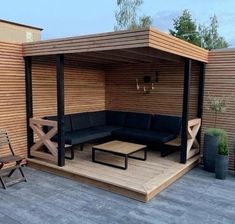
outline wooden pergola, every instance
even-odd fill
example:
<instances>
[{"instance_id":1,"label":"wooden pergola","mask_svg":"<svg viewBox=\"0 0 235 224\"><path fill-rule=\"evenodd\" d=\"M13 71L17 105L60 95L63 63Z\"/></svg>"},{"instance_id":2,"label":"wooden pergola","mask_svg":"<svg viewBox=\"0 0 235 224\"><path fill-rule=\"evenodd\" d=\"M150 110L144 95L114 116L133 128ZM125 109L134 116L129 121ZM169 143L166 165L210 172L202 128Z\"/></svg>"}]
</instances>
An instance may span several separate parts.
<instances>
[{"instance_id":1,"label":"wooden pergola","mask_svg":"<svg viewBox=\"0 0 235 224\"><path fill-rule=\"evenodd\" d=\"M157 59L162 59L172 61L184 62L184 72L182 118L181 145L180 162L185 164L187 159L188 137L188 121L191 72L192 60L200 62L200 73L198 89L197 117L201 119L203 110L204 73L205 65L208 61L208 51L151 28L140 30L115 32L59 39L27 43L23 44L23 51L25 62L26 88L27 120L28 148L28 155L30 158L30 149L34 142L33 131L30 127L30 120L33 116L32 83L32 57L37 56L56 56L57 90L57 105L58 127L58 166L64 166L65 162L65 124L64 117L65 113L64 94L64 65L65 57L74 58L81 63L82 66L91 65L99 67L104 67L110 65L117 65L121 63L127 63L131 64L142 63L149 63L153 62ZM200 141L200 132L197 139Z\"/></svg>"}]
</instances>

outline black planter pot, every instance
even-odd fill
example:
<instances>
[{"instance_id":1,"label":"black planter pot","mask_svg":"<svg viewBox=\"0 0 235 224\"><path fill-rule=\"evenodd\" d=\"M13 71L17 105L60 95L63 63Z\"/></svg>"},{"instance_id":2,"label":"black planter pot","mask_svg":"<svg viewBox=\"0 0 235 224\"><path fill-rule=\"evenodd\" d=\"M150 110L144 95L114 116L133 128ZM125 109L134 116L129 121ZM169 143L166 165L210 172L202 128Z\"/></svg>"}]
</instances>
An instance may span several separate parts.
<instances>
[{"instance_id":1,"label":"black planter pot","mask_svg":"<svg viewBox=\"0 0 235 224\"><path fill-rule=\"evenodd\" d=\"M205 134L204 137L204 142L203 155L203 159L204 169L207 171L211 172L215 172L215 160L218 149L218 146L219 140L217 136L212 136Z\"/></svg>"},{"instance_id":2,"label":"black planter pot","mask_svg":"<svg viewBox=\"0 0 235 224\"><path fill-rule=\"evenodd\" d=\"M221 155L217 154L216 156L215 169L215 175L217 179L222 179L222 180L226 179L227 174L228 170L228 156L226 155Z\"/></svg>"}]
</instances>

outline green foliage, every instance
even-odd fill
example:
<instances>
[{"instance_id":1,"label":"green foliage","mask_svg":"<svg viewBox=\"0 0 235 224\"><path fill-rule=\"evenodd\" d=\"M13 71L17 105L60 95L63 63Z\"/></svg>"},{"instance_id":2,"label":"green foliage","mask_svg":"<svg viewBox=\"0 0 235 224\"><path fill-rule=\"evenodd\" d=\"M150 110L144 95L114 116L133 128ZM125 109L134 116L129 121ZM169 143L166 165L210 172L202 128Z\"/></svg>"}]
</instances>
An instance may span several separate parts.
<instances>
[{"instance_id":1,"label":"green foliage","mask_svg":"<svg viewBox=\"0 0 235 224\"><path fill-rule=\"evenodd\" d=\"M215 97L209 96L208 99L209 108L208 109L213 112L217 112L221 113L226 111L227 105L227 101L226 97Z\"/></svg>"},{"instance_id":2,"label":"green foliage","mask_svg":"<svg viewBox=\"0 0 235 224\"><path fill-rule=\"evenodd\" d=\"M210 18L210 24L208 27L204 25L199 25L198 29L199 31L200 36L202 45L203 47L209 50L213 49L226 48L228 47L228 44L223 37L219 36L218 29L219 26L217 18L215 14L214 16Z\"/></svg>"},{"instance_id":3,"label":"green foliage","mask_svg":"<svg viewBox=\"0 0 235 224\"><path fill-rule=\"evenodd\" d=\"M228 43L226 41L223 37L219 35L218 31L219 25L216 15L210 18L210 23L208 26L199 24L198 26L196 22L196 21L192 19L192 15L191 14L188 10L184 10L181 16L173 20L173 25L174 29L173 30L169 29L170 34L186 41L209 50L222 48L226 48L228 47Z\"/></svg>"},{"instance_id":4,"label":"green foliage","mask_svg":"<svg viewBox=\"0 0 235 224\"><path fill-rule=\"evenodd\" d=\"M221 97L211 96L209 95L207 99L208 109L210 111L214 113L215 117L214 123L214 127L216 127L217 123L217 121L218 113L222 113L226 111L229 101L229 98L231 97L224 97L226 96Z\"/></svg>"},{"instance_id":5,"label":"green foliage","mask_svg":"<svg viewBox=\"0 0 235 224\"><path fill-rule=\"evenodd\" d=\"M207 129L205 133L208 135L213 136L214 136L218 137L219 141L218 148L218 154L223 155L228 155L228 151L227 136L226 132L224 130L215 128L210 128L208 129Z\"/></svg>"},{"instance_id":6,"label":"green foliage","mask_svg":"<svg viewBox=\"0 0 235 224\"><path fill-rule=\"evenodd\" d=\"M174 36L196 45L200 46L200 42L199 35L198 36L196 21L193 21L192 16L188 10L184 10L181 16L173 20L173 25L174 29L171 29L169 30L170 34Z\"/></svg>"},{"instance_id":7,"label":"green foliage","mask_svg":"<svg viewBox=\"0 0 235 224\"><path fill-rule=\"evenodd\" d=\"M117 23L114 28L116 30L131 30L150 27L152 23L152 20L150 16L139 16L138 13L140 7L143 3L143 0L117 0L117 4L118 8L115 13L116 23Z\"/></svg>"}]
</instances>

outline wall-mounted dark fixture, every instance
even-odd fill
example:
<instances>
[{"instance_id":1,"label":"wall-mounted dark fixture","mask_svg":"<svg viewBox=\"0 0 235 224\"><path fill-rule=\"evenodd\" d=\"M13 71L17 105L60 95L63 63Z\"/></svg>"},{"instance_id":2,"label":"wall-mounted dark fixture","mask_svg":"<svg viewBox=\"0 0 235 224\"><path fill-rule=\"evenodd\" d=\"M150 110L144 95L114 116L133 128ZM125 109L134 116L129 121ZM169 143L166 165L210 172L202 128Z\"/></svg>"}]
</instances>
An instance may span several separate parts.
<instances>
[{"instance_id":1,"label":"wall-mounted dark fixture","mask_svg":"<svg viewBox=\"0 0 235 224\"><path fill-rule=\"evenodd\" d=\"M157 72L156 71L154 75L146 75L144 76L142 81L138 81L140 80L136 79L136 89L140 91L142 91L146 94L149 94L151 91L155 89L155 85L158 81L158 77L159 73Z\"/></svg>"}]
</instances>

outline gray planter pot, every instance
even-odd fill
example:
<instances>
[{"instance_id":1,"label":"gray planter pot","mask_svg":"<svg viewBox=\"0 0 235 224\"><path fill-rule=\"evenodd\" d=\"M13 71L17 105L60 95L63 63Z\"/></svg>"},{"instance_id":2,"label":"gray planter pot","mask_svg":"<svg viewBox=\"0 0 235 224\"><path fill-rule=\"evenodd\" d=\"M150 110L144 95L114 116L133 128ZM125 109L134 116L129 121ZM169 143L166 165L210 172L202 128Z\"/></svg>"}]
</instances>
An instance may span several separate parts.
<instances>
[{"instance_id":1,"label":"gray planter pot","mask_svg":"<svg viewBox=\"0 0 235 224\"><path fill-rule=\"evenodd\" d=\"M217 136L212 136L205 134L204 137L203 157L203 159L204 169L209 172L215 172L215 160L218 149L218 146L219 140Z\"/></svg>"},{"instance_id":2,"label":"gray planter pot","mask_svg":"<svg viewBox=\"0 0 235 224\"><path fill-rule=\"evenodd\" d=\"M224 155L220 155L218 154L216 155L215 170L215 175L217 179L222 179L222 180L226 179L227 174L228 170L228 156Z\"/></svg>"}]
</instances>

